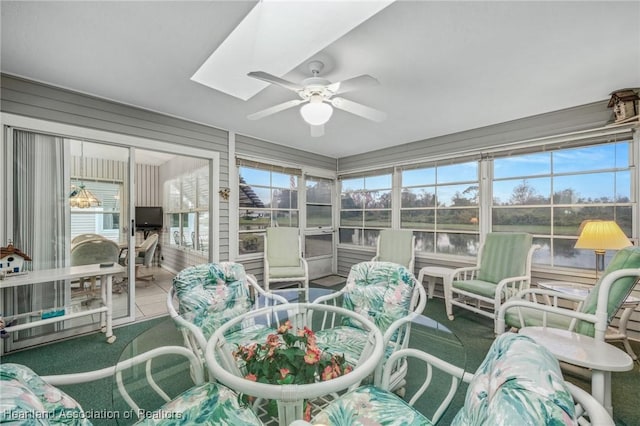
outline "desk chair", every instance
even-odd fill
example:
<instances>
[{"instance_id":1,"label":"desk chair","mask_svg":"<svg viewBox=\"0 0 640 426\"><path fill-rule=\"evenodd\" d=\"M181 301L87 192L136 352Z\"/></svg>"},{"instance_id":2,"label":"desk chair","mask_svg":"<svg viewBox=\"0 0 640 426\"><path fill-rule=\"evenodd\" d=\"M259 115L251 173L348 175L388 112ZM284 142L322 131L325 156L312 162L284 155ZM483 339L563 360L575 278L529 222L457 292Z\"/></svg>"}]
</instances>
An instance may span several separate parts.
<instances>
[{"instance_id":1,"label":"desk chair","mask_svg":"<svg viewBox=\"0 0 640 426\"><path fill-rule=\"evenodd\" d=\"M98 239L87 239L74 245L71 251L70 265L75 266L106 263L117 263L119 258L120 250L119 246L114 242L104 238ZM90 293L94 293L96 285L97 279L94 275L93 277L88 277L90 280ZM80 286L83 291L85 278L81 278Z\"/></svg>"},{"instance_id":2,"label":"desk chair","mask_svg":"<svg viewBox=\"0 0 640 426\"><path fill-rule=\"evenodd\" d=\"M140 270L142 266L147 267L151 266L157 245L158 241L158 234L150 234L136 250L135 264L135 279L141 281L148 281L156 279L152 274L141 275Z\"/></svg>"}]
</instances>

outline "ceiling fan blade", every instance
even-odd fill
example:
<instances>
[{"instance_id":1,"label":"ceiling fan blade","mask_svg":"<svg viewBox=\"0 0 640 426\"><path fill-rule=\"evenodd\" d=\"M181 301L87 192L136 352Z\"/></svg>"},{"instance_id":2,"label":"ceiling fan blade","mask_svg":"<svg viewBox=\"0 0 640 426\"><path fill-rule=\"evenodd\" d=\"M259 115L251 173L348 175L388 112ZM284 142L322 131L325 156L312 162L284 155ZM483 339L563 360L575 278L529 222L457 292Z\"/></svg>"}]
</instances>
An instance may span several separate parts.
<instances>
[{"instance_id":1,"label":"ceiling fan blade","mask_svg":"<svg viewBox=\"0 0 640 426\"><path fill-rule=\"evenodd\" d=\"M310 125L310 135L313 137L319 137L324 135L324 124L320 125Z\"/></svg>"},{"instance_id":2,"label":"ceiling fan blade","mask_svg":"<svg viewBox=\"0 0 640 426\"><path fill-rule=\"evenodd\" d=\"M304 89L304 87L298 84L288 81L265 72L259 71L254 71L247 74L248 76L274 84L296 92L300 90Z\"/></svg>"},{"instance_id":3,"label":"ceiling fan blade","mask_svg":"<svg viewBox=\"0 0 640 426\"><path fill-rule=\"evenodd\" d=\"M299 98L299 100L292 100L279 104L273 106L257 112L249 115L246 117L251 120L256 120L267 116L287 109L298 105L306 101Z\"/></svg>"},{"instance_id":4,"label":"ceiling fan blade","mask_svg":"<svg viewBox=\"0 0 640 426\"><path fill-rule=\"evenodd\" d=\"M367 106L363 105L359 103L342 98L332 98L330 101L333 106L337 108L345 111L365 118L373 121L380 122L385 120L387 116L386 113Z\"/></svg>"},{"instance_id":5,"label":"ceiling fan blade","mask_svg":"<svg viewBox=\"0 0 640 426\"><path fill-rule=\"evenodd\" d=\"M375 78L369 75L362 75L342 81L334 83L329 85L328 89L335 94L339 94L361 89L374 86L379 85L379 81Z\"/></svg>"}]
</instances>

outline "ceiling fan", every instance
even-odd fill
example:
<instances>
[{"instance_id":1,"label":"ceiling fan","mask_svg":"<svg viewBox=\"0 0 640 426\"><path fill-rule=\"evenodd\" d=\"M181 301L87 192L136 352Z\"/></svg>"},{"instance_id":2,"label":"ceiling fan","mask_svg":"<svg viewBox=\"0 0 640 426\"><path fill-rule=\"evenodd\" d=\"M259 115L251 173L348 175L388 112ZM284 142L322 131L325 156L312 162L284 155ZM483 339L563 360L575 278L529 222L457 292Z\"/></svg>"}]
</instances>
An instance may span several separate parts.
<instances>
[{"instance_id":1,"label":"ceiling fan","mask_svg":"<svg viewBox=\"0 0 640 426\"><path fill-rule=\"evenodd\" d=\"M333 107L373 121L382 122L386 117L386 113L350 100L340 97L333 97L336 95L372 86L379 85L378 80L369 75L362 75L339 82L333 83L318 76L324 65L321 61L311 61L308 66L313 76L304 80L300 85L261 71L249 72L248 76L280 86L297 93L300 98L281 103L249 115L247 119L256 120L299 105L304 104L300 109L301 116L311 127L311 136L317 137L324 135L324 125L330 118L333 112Z\"/></svg>"}]
</instances>

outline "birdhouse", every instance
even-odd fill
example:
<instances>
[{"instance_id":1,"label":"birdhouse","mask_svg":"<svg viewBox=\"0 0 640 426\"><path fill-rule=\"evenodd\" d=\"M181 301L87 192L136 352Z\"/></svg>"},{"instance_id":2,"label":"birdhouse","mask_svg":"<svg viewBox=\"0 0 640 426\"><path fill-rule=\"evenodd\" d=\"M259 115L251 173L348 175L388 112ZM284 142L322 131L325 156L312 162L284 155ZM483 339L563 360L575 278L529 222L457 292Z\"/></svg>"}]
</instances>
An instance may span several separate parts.
<instances>
[{"instance_id":1,"label":"birdhouse","mask_svg":"<svg viewBox=\"0 0 640 426\"><path fill-rule=\"evenodd\" d=\"M638 118L639 116L638 100L640 99L638 95L638 89L621 89L611 93L611 97L608 104L609 108L613 107L615 116L615 123L628 122Z\"/></svg>"},{"instance_id":2,"label":"birdhouse","mask_svg":"<svg viewBox=\"0 0 640 426\"><path fill-rule=\"evenodd\" d=\"M7 247L0 247L0 273L9 275L15 273L23 272L24 268L24 262L33 260L28 255L24 253L19 249L15 248L10 241Z\"/></svg>"}]
</instances>

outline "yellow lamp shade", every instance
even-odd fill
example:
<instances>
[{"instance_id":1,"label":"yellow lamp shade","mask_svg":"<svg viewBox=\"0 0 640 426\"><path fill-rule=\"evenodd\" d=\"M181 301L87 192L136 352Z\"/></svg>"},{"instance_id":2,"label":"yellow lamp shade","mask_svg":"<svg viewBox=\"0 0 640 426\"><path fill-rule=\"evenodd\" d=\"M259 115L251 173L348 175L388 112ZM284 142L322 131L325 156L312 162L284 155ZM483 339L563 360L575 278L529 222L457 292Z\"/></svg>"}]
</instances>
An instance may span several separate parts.
<instances>
[{"instance_id":1,"label":"yellow lamp shade","mask_svg":"<svg viewBox=\"0 0 640 426\"><path fill-rule=\"evenodd\" d=\"M592 220L586 222L574 247L580 249L592 249L597 251L612 250L617 250L633 245L615 221L606 221Z\"/></svg>"}]
</instances>

